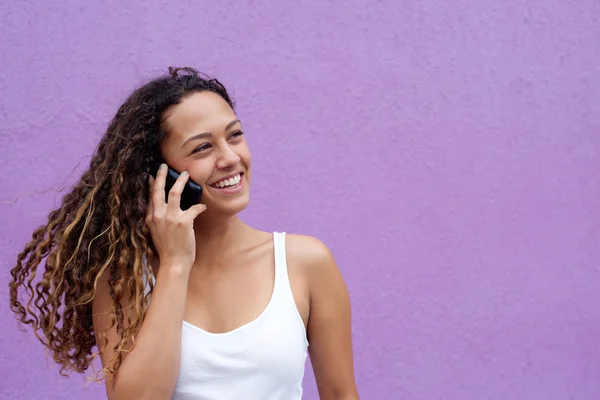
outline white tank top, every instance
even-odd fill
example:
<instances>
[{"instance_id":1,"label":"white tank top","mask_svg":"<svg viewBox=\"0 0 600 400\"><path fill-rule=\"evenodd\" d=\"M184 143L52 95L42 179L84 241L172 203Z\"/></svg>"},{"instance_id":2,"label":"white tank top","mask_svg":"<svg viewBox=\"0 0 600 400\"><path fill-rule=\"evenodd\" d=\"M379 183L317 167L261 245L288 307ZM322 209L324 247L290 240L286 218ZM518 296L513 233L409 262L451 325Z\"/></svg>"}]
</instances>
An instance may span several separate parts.
<instances>
[{"instance_id":1,"label":"white tank top","mask_svg":"<svg viewBox=\"0 0 600 400\"><path fill-rule=\"evenodd\" d=\"M288 276L285 248L285 233L274 232L275 263L275 278L272 296L267 306L256 319L231 331L224 333L211 333L184 321L183 324L180 369L172 400L297 400L302 398L302 383L308 345L305 327L294 300Z\"/></svg>"}]
</instances>

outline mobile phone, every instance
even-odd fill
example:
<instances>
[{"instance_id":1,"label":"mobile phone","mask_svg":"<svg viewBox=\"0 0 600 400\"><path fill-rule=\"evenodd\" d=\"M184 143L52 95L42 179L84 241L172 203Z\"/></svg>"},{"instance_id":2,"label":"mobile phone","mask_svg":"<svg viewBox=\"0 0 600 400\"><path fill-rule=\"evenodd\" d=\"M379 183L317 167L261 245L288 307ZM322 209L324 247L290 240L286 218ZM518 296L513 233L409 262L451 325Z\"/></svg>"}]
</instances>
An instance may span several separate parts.
<instances>
[{"instance_id":1,"label":"mobile phone","mask_svg":"<svg viewBox=\"0 0 600 400\"><path fill-rule=\"evenodd\" d=\"M202 187L190 178L189 177L182 192L180 200L180 208L184 211L195 205L200 203L202 192ZM165 201L168 202L169 192L181 174L174 169L167 165L168 169L165 185ZM165 162L161 159L157 159L153 164L150 171L155 179L160 165Z\"/></svg>"}]
</instances>

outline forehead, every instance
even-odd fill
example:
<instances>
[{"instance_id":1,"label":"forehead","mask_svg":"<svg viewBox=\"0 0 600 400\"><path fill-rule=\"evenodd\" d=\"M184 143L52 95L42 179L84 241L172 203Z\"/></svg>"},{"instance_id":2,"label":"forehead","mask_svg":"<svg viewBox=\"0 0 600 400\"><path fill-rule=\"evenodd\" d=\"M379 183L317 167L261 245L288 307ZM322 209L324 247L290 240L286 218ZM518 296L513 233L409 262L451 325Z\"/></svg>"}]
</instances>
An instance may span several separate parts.
<instances>
[{"instance_id":1,"label":"forehead","mask_svg":"<svg viewBox=\"0 0 600 400\"><path fill-rule=\"evenodd\" d=\"M178 104L173 106L165 112L166 118L164 122L169 134L183 138L190 135L206 132L221 132L229 122L236 118L234 112L226 101L218 94L206 91L204 92L194 93L186 97Z\"/></svg>"}]
</instances>

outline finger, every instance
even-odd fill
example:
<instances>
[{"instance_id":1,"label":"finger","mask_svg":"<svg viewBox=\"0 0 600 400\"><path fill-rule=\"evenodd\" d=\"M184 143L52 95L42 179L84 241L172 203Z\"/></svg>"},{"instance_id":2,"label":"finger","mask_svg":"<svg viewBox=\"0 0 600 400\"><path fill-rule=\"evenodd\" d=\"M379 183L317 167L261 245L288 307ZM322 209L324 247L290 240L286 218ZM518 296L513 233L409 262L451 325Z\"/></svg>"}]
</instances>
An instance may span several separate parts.
<instances>
[{"instance_id":1,"label":"finger","mask_svg":"<svg viewBox=\"0 0 600 400\"><path fill-rule=\"evenodd\" d=\"M165 186L167 171L167 167L165 163L161 164L156 176L156 180L154 180L152 187L152 197L153 207L160 208L166 206L165 190Z\"/></svg>"},{"instance_id":2,"label":"finger","mask_svg":"<svg viewBox=\"0 0 600 400\"><path fill-rule=\"evenodd\" d=\"M188 216L193 219L197 218L198 216L199 215L207 209L207 206L203 204L196 204L185 211L185 215Z\"/></svg>"},{"instance_id":3,"label":"finger","mask_svg":"<svg viewBox=\"0 0 600 400\"><path fill-rule=\"evenodd\" d=\"M187 171L183 171L177 179L170 190L168 196L168 209L176 210L180 210L180 202L181 194L186 184L189 179L189 174Z\"/></svg>"}]
</instances>

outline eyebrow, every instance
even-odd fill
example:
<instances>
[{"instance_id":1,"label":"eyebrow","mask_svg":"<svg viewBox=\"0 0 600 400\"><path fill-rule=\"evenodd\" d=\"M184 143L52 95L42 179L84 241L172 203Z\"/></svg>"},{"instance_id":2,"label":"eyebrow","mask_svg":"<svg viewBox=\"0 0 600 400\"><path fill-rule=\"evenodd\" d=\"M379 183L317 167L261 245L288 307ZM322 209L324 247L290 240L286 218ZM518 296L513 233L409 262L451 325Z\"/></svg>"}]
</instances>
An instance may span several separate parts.
<instances>
[{"instance_id":1,"label":"eyebrow","mask_svg":"<svg viewBox=\"0 0 600 400\"><path fill-rule=\"evenodd\" d=\"M182 146L184 146L189 142L195 140L207 138L212 136L212 132L203 132L205 133L200 133L192 136L185 140ZM236 119L227 124L225 128L225 132L226 131L230 129L238 123L242 124L241 123L240 119Z\"/></svg>"}]
</instances>

